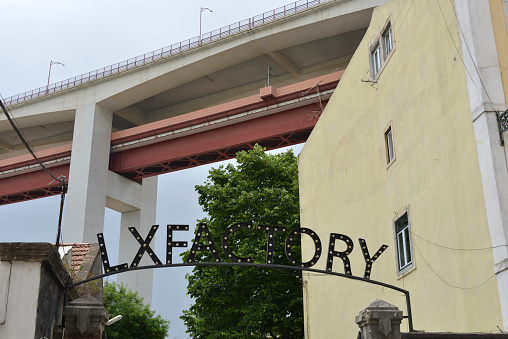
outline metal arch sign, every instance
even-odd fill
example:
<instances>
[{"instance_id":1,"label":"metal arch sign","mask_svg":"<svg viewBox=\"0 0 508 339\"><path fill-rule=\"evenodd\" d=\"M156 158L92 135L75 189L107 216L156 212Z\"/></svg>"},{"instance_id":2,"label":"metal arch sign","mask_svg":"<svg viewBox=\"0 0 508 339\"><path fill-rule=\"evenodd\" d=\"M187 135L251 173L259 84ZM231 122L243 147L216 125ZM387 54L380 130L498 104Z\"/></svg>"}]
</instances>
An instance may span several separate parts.
<instances>
[{"instance_id":1,"label":"metal arch sign","mask_svg":"<svg viewBox=\"0 0 508 339\"><path fill-rule=\"evenodd\" d=\"M231 262L225 262L221 260L210 231L206 223L201 223L198 227L190 249L188 262L182 263L174 263L172 258L173 248L188 248L188 241L174 241L174 231L189 231L189 225L167 225L165 262L161 261L150 245L160 225L153 225L144 240L134 226L128 229L140 246L130 265L126 262L112 267L109 261L103 233L97 234L104 270L104 274L90 278L68 285L66 289L97 279L116 274L134 270L168 267L199 266L240 266L259 267L305 271L333 275L350 279L362 281L396 290L405 294L407 307L409 330L413 331L410 299L408 291L392 285L370 279L373 264L386 249L388 245L383 245L371 256L365 239L358 239L365 263L364 277L353 276L349 256L354 248L354 243L351 238L346 235L337 233L330 233L326 258L326 270L313 269L321 257L323 252L321 239L316 232L308 228L297 228L291 231L285 241L285 253L291 265L273 265L274 250L274 236L276 232L286 232L286 228L282 227L266 225L259 225L255 226L250 223L236 223L228 227L222 237L221 246L224 253ZM267 232L266 264L254 263L251 257L241 257L235 254L229 244L229 238L236 231L241 229ZM293 255L293 243L296 237L304 235L310 236L314 245L314 254L309 261L301 262ZM195 257L198 252L211 252L214 262L195 262ZM333 272L334 257L340 258L343 263L344 273ZM139 266L140 260L146 252L154 264L145 266ZM335 250L337 241L344 243L347 248L343 251Z\"/></svg>"},{"instance_id":2,"label":"metal arch sign","mask_svg":"<svg viewBox=\"0 0 508 339\"><path fill-rule=\"evenodd\" d=\"M173 264L172 252L174 247L182 248L189 246L187 241L173 241L173 231L189 231L189 225L167 225L167 240L165 261L161 260L154 252L150 245L159 227L158 225L153 225L144 240L134 226L129 228L129 230L140 246L130 265L124 263L111 267L108 257L105 240L102 233L97 234L105 273L125 271L126 269L139 267L140 260L146 252L156 267ZM317 233L308 228L296 228L290 232L285 241L285 254L291 264L298 267L309 268L317 264L322 254L322 242ZM286 228L277 226L261 225L254 226L249 223L235 223L227 228L222 237L222 249L227 258L232 262L241 263L252 263L252 257L242 257L235 255L229 244L229 239L232 234L239 229L267 232L266 264L273 264L274 250L274 233L279 232L286 232ZM343 234L330 233L326 264L326 271L332 272L334 257L342 259L345 275L353 276L349 256L354 248L354 243L351 238ZM210 252L215 262L221 262L219 254L211 233L206 223L201 223L198 227L190 250L188 262L194 263L197 252ZM293 254L293 243L296 237L304 234L310 236L314 245L314 254L308 262L300 262ZM369 280L374 263L388 246L383 244L371 258L365 239L358 238L365 263L364 278ZM346 251L335 251L336 241L343 242L346 246ZM206 245L201 245L203 240Z\"/></svg>"}]
</instances>

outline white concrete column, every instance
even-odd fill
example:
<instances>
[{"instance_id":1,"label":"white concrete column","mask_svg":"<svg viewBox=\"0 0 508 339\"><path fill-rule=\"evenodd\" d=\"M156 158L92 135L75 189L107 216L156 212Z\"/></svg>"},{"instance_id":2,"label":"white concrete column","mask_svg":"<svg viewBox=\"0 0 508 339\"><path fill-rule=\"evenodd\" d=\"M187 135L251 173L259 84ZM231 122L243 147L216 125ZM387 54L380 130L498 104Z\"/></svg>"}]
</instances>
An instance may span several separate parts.
<instances>
[{"instance_id":1,"label":"white concrete column","mask_svg":"<svg viewBox=\"0 0 508 339\"><path fill-rule=\"evenodd\" d=\"M156 212L157 188L157 177L152 177L143 179L141 187L141 194L140 209L128 212L123 212L121 216L121 222L119 252L119 263L125 263L131 264L140 246L136 239L132 235L128 228L135 227L144 241L147 236L151 226L155 224ZM119 274L117 280L129 286L130 289L138 292L146 304L151 304L152 298L153 276L153 270L142 270ZM140 262L140 266L152 265L154 264L147 253L145 252ZM156 234L156 238L165 237L165 227L160 227ZM165 260L165 253L155 253L161 260ZM150 246L155 252L155 240L151 240Z\"/></svg>"},{"instance_id":2,"label":"white concrete column","mask_svg":"<svg viewBox=\"0 0 508 339\"><path fill-rule=\"evenodd\" d=\"M486 205L487 218L493 250L494 264L494 271L496 275L501 306L502 310L504 330L508 332L508 213L508 174L505 159L505 151L508 155L508 150L504 150L500 143L500 139L498 130L496 112L483 112L474 122L474 128L477 141L477 147L485 201Z\"/></svg>"},{"instance_id":3,"label":"white concrete column","mask_svg":"<svg viewBox=\"0 0 508 339\"><path fill-rule=\"evenodd\" d=\"M103 232L110 148L112 121L113 113L94 103L90 103L78 107L76 112L70 169L69 188L66 202L63 232L64 242L97 242L97 233Z\"/></svg>"},{"instance_id":4,"label":"white concrete column","mask_svg":"<svg viewBox=\"0 0 508 339\"><path fill-rule=\"evenodd\" d=\"M487 219L493 248L494 266L497 281L504 326L504 331L508 330L508 246L508 191L508 170L506 160L507 150L500 143L496 113L495 111L503 112L507 107L504 97L503 88L489 5L489 1L463 0L455 0L458 23L460 28L463 59L466 69L465 74L467 82L472 118L477 144L477 149L486 206Z\"/></svg>"},{"instance_id":5,"label":"white concrete column","mask_svg":"<svg viewBox=\"0 0 508 339\"><path fill-rule=\"evenodd\" d=\"M502 246L508 244L508 175L503 146L500 146L500 139L498 129L496 112L483 112L474 122L474 126L477 143L477 147L485 198L488 222L490 228L494 257L496 264L508 257L508 246Z\"/></svg>"}]
</instances>

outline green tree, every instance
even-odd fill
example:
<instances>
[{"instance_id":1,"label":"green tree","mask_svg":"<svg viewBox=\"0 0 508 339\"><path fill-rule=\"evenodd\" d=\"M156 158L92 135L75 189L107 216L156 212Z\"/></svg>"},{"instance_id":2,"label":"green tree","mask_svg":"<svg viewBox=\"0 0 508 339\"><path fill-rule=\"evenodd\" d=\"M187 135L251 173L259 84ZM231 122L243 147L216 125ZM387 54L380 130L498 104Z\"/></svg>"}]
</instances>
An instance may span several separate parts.
<instances>
[{"instance_id":1,"label":"green tree","mask_svg":"<svg viewBox=\"0 0 508 339\"><path fill-rule=\"evenodd\" d=\"M117 284L113 282L107 282L104 287L104 306L111 316L122 315L123 319L105 328L108 339L120 338L123 339L137 339L141 338L162 339L167 336L169 328L169 321L165 320L159 315L155 315L155 312L147 305L143 304L143 298L139 297L137 292L134 292L128 289L122 284Z\"/></svg>"},{"instance_id":2,"label":"green tree","mask_svg":"<svg viewBox=\"0 0 508 339\"><path fill-rule=\"evenodd\" d=\"M186 276L188 283L188 294L195 299L195 303L181 317L187 325L188 331L194 338L303 338L303 310L301 273L297 271L286 271L265 268L212 266L206 267L195 266L192 274ZM273 264L289 265L284 249L284 241L289 231L300 226L299 215L299 200L297 160L292 151L274 155L267 154L262 147L256 145L250 152L241 151L237 155L237 166L229 165L211 169L206 184L195 186L199 196L199 202L208 217L200 221L207 223L222 261L229 261L221 249L221 239L228 226L238 222L244 222L254 225L265 225L286 227L286 233L275 232ZM253 263L266 263L267 243L267 231L251 230L236 230L229 239L229 244L236 256L251 257ZM210 262L214 260L211 251L197 251L195 262ZM189 260L189 250L183 254L184 262Z\"/></svg>"}]
</instances>

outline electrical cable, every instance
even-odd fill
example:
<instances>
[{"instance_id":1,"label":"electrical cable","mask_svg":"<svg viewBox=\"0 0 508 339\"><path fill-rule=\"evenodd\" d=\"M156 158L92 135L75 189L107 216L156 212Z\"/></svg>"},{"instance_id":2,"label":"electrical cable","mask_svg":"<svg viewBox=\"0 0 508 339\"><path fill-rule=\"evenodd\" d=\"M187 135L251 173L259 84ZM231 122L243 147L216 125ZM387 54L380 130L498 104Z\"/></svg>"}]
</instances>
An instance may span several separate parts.
<instances>
[{"instance_id":1,"label":"electrical cable","mask_svg":"<svg viewBox=\"0 0 508 339\"><path fill-rule=\"evenodd\" d=\"M317 89L320 83L321 83L325 80L332 74L336 72L341 68L339 67L333 71L329 73L322 79L318 82L312 87L310 88L306 91L302 93L301 92L301 96L304 96L308 94L311 90L316 88Z\"/></svg>"},{"instance_id":2,"label":"electrical cable","mask_svg":"<svg viewBox=\"0 0 508 339\"><path fill-rule=\"evenodd\" d=\"M455 16L460 33L464 39L464 43L467 49L471 59L472 64L475 69L478 76L481 84L486 94L489 101L487 102L496 113L499 116L499 112L496 111L493 106L492 101L484 84L478 70L473 58L472 57L471 53L461 29L455 9L452 2L451 4L452 8L455 14ZM477 89L481 96L482 92L478 86L474 80L465 63L461 53L454 39L447 22L441 6L438 0L438 5L442 16L451 39L454 45L458 55L469 77Z\"/></svg>"},{"instance_id":3,"label":"electrical cable","mask_svg":"<svg viewBox=\"0 0 508 339\"><path fill-rule=\"evenodd\" d=\"M275 74L272 75L275 76L280 83L283 84L284 84L282 80L280 79L279 75Z\"/></svg>"},{"instance_id":4,"label":"electrical cable","mask_svg":"<svg viewBox=\"0 0 508 339\"><path fill-rule=\"evenodd\" d=\"M406 5L408 0L405 0L405 1L402 7L394 21L394 25L395 24L400 16L401 13Z\"/></svg>"},{"instance_id":5,"label":"electrical cable","mask_svg":"<svg viewBox=\"0 0 508 339\"><path fill-rule=\"evenodd\" d=\"M460 33L464 39L464 43L466 47L473 65L483 88L488 99L487 103L496 114L499 122L500 112L493 107L493 103L491 98L481 77L478 69L474 61L473 57L461 28L457 15L455 7L451 1L450 3L454 13ZM482 96L482 92L473 79L471 74L466 66L461 54L454 40L443 12L439 1L438 0L439 9L440 7L441 14L444 20L450 36L453 42L459 56L463 64L465 69L469 76L471 80L480 94ZM507 172L508 170L508 159L506 153L506 149L503 147L504 152L505 162L507 165ZM501 145L503 146L504 142L502 137L502 133L500 133L501 141Z\"/></svg>"},{"instance_id":6,"label":"electrical cable","mask_svg":"<svg viewBox=\"0 0 508 339\"><path fill-rule=\"evenodd\" d=\"M403 19L398 28L399 30L400 28L404 22L411 8L414 3L414 0L413 0L409 7L408 8L408 9ZM394 27L396 23L399 17L397 17L394 23ZM405 2L403 7L404 7L406 3ZM400 17L400 13L399 11L399 15ZM402 13L402 8L401 11ZM407 0L406 1L407 3Z\"/></svg>"},{"instance_id":7,"label":"electrical cable","mask_svg":"<svg viewBox=\"0 0 508 339\"><path fill-rule=\"evenodd\" d=\"M378 90L378 87L376 87L377 82L378 83L377 79L370 79L364 80L365 76L370 73L370 69L369 68L361 79L361 82L369 83L369 87L370 86L376 90ZM397 23L400 16L406 5L408 1L409 0L406 0L397 15L393 22L393 26L395 29L395 24ZM401 27L411 8L414 3L414 0L413 0L411 4L408 8L406 14L398 27L398 29Z\"/></svg>"},{"instance_id":8,"label":"electrical cable","mask_svg":"<svg viewBox=\"0 0 508 339\"><path fill-rule=\"evenodd\" d=\"M451 0L450 1L450 3L454 12L456 20L457 20L457 25L462 36L464 40L463 40L470 57L479 79L482 86L489 100L489 103L492 109L498 113L494 108L492 105L493 103L480 75L477 67L472 56L472 54L470 50L464 35L461 28L460 23L458 19L455 7L451 1Z\"/></svg>"},{"instance_id":9,"label":"electrical cable","mask_svg":"<svg viewBox=\"0 0 508 339\"><path fill-rule=\"evenodd\" d=\"M22 132L20 127L17 123L15 119L13 119L13 123L15 123L17 128L19 132L25 139L25 140L27 139ZM13 145L16 139L17 138L19 137L18 133L16 133L10 145L11 146ZM1 94L0 93L0 97L3 102L5 102L5 100ZM6 108L9 113L11 112ZM33 147L32 144L31 147Z\"/></svg>"},{"instance_id":10,"label":"electrical cable","mask_svg":"<svg viewBox=\"0 0 508 339\"><path fill-rule=\"evenodd\" d=\"M62 240L63 243L63 239L61 239L61 227L63 214L64 204L67 187L65 181L65 177L63 177L62 179L61 197L59 214L58 225L56 242L55 243L58 249L60 241Z\"/></svg>"},{"instance_id":11,"label":"electrical cable","mask_svg":"<svg viewBox=\"0 0 508 339\"><path fill-rule=\"evenodd\" d=\"M468 249L464 248L454 248L434 243L424 238L413 232L412 234L426 242L436 246L451 250L462 251L477 251L494 249L495 248L508 246L508 245L504 244L491 247L477 248Z\"/></svg>"},{"instance_id":12,"label":"electrical cable","mask_svg":"<svg viewBox=\"0 0 508 339\"><path fill-rule=\"evenodd\" d=\"M18 136L25 147L39 165L50 177L54 179L53 181L58 181L61 185L61 198L59 216L57 234L56 243L55 241L57 251L60 243L61 231L62 218L64 205L65 196L67 189L66 180L65 176L56 177L42 162L37 156L31 147L22 133L21 130L10 113L6 107L3 102L3 98L0 94L0 106L8 120L15 132Z\"/></svg>"},{"instance_id":13,"label":"electrical cable","mask_svg":"<svg viewBox=\"0 0 508 339\"><path fill-rule=\"evenodd\" d=\"M464 290L470 290L478 288L484 285L494 277L497 276L494 274L491 276L486 280L480 284L476 286L472 287L462 287L454 285L449 283L444 279L433 269L425 258L422 254L419 249L414 242L414 246L421 257L426 264L433 273L443 282L447 285L453 288Z\"/></svg>"},{"instance_id":14,"label":"electrical cable","mask_svg":"<svg viewBox=\"0 0 508 339\"><path fill-rule=\"evenodd\" d=\"M54 180L59 182L62 183L63 181L62 179L58 178L52 174L40 160L36 155L20 131L13 119L10 115L7 109L4 105L2 100L0 100L0 105L9 122L16 133L25 147L32 156L36 162L40 165L42 169L50 175Z\"/></svg>"},{"instance_id":15,"label":"electrical cable","mask_svg":"<svg viewBox=\"0 0 508 339\"><path fill-rule=\"evenodd\" d=\"M488 99L487 103L496 114L499 122L500 112L493 107L493 103L491 98L481 77L478 69L475 63L468 45L461 28L454 5L450 0L450 3L453 9L459 31L463 38L465 45L470 57L472 63L478 76L478 77ZM471 80L480 94L482 96L482 92L473 79L471 74L466 66L461 54L454 40L443 12L439 1L438 0L439 9L440 7L441 14L444 20L450 36L453 42L459 56L463 64L465 69L469 76ZM503 147L505 162L507 166L507 172L508 170L508 159L506 153L506 149ZM502 134L500 131L501 145L502 147L504 143L502 136Z\"/></svg>"}]
</instances>

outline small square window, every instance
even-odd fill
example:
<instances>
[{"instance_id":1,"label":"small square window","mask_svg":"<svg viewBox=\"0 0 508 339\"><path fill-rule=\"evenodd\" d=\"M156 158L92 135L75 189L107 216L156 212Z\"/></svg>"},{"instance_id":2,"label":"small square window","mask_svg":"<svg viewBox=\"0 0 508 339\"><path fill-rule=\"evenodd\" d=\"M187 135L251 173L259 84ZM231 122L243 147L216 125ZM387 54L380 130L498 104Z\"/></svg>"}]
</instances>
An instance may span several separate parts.
<instances>
[{"instance_id":1,"label":"small square window","mask_svg":"<svg viewBox=\"0 0 508 339\"><path fill-rule=\"evenodd\" d=\"M394 222L394 228L396 248L397 270L398 275L401 276L407 273L414 268L414 260L413 256L412 243L411 228L409 216L409 208L407 207L402 214L398 215Z\"/></svg>"},{"instance_id":2,"label":"small square window","mask_svg":"<svg viewBox=\"0 0 508 339\"><path fill-rule=\"evenodd\" d=\"M386 58L390 53L393 49L393 33L390 21L382 34L382 42L384 50L384 58Z\"/></svg>"},{"instance_id":3,"label":"small square window","mask_svg":"<svg viewBox=\"0 0 508 339\"><path fill-rule=\"evenodd\" d=\"M391 164L394 161L395 157L394 149L393 136L392 127L390 124L385 131L384 133L385 139L386 157L387 165Z\"/></svg>"}]
</instances>

